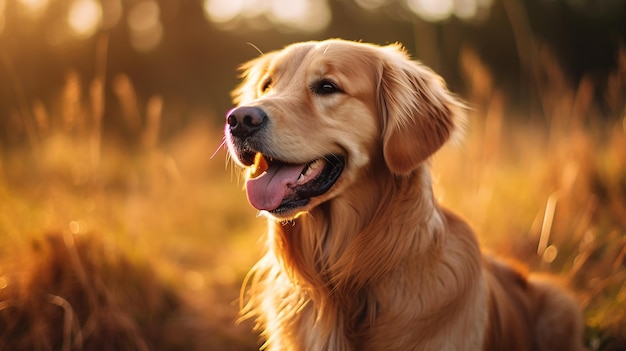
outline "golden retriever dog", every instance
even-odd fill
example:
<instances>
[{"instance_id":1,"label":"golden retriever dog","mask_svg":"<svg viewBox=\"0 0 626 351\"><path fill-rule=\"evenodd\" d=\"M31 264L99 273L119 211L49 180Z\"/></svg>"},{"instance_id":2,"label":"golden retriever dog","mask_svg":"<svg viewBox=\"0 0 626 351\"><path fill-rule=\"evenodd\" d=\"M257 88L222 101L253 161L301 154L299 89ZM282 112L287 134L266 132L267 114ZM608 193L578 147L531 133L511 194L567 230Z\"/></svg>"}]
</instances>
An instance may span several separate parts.
<instances>
[{"instance_id":1,"label":"golden retriever dog","mask_svg":"<svg viewBox=\"0 0 626 351\"><path fill-rule=\"evenodd\" d=\"M246 284L244 316L255 318L268 350L507 350L582 350L582 314L571 296L548 279L526 274L523 270L482 254L474 233L462 219L438 205L433 194L427 159L458 132L463 122L464 105L447 90L442 79L427 67L411 60L399 45L380 46L334 39L328 41L297 43L243 64L243 83L232 92L236 107L226 115L225 137L231 158L246 171L246 190L249 203L268 219L267 253L254 267Z\"/></svg>"}]
</instances>

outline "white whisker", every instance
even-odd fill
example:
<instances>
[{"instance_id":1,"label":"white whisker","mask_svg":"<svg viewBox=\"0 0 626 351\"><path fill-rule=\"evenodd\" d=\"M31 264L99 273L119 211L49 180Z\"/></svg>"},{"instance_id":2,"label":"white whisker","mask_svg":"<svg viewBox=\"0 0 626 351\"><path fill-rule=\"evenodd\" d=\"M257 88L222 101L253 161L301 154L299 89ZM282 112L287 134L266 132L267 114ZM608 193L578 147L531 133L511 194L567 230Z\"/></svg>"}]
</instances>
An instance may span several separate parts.
<instances>
[{"instance_id":1,"label":"white whisker","mask_svg":"<svg viewBox=\"0 0 626 351\"><path fill-rule=\"evenodd\" d=\"M210 159L213 159L220 150L221 148L225 146L226 142L226 140L224 136L220 144L211 156Z\"/></svg>"},{"instance_id":2,"label":"white whisker","mask_svg":"<svg viewBox=\"0 0 626 351\"><path fill-rule=\"evenodd\" d=\"M264 55L264 54L257 46L250 42L245 43L247 44L255 49L260 55Z\"/></svg>"}]
</instances>

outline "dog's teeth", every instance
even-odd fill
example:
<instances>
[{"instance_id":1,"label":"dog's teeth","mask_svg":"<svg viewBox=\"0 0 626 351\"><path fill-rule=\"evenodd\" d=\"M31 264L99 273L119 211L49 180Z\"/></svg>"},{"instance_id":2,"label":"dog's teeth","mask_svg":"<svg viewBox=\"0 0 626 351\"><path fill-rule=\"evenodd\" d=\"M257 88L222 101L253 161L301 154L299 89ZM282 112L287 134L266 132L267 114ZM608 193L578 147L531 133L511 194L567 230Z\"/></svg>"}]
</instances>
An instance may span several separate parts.
<instances>
[{"instance_id":1,"label":"dog's teeth","mask_svg":"<svg viewBox=\"0 0 626 351\"><path fill-rule=\"evenodd\" d=\"M320 160L316 160L308 166L306 171L305 174L306 175L308 175L321 166L321 162Z\"/></svg>"},{"instance_id":2,"label":"dog's teeth","mask_svg":"<svg viewBox=\"0 0 626 351\"><path fill-rule=\"evenodd\" d=\"M305 177L309 176L312 172L320 166L321 162L320 160L316 160L307 166L306 167L303 173L301 173L298 179L298 181L302 181Z\"/></svg>"},{"instance_id":3,"label":"dog's teeth","mask_svg":"<svg viewBox=\"0 0 626 351\"><path fill-rule=\"evenodd\" d=\"M307 173L309 173L314 170L318 168L319 168L320 164L321 166L322 161L320 160L316 160L311 164L309 165Z\"/></svg>"}]
</instances>

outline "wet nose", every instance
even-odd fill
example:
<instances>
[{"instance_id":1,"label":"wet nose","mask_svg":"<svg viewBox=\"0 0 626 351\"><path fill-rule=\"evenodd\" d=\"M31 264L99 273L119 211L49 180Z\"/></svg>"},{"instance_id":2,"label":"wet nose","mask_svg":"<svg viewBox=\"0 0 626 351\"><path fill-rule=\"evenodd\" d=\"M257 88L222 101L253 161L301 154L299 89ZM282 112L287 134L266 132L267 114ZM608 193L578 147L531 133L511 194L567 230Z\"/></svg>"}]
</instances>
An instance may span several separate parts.
<instances>
[{"instance_id":1,"label":"wet nose","mask_svg":"<svg viewBox=\"0 0 626 351\"><path fill-rule=\"evenodd\" d=\"M230 111L227 115L227 122L230 128L230 131L233 136L240 137L246 137L250 136L260 129L265 123L267 119L267 115L261 108L242 106L243 107L238 107Z\"/></svg>"}]
</instances>

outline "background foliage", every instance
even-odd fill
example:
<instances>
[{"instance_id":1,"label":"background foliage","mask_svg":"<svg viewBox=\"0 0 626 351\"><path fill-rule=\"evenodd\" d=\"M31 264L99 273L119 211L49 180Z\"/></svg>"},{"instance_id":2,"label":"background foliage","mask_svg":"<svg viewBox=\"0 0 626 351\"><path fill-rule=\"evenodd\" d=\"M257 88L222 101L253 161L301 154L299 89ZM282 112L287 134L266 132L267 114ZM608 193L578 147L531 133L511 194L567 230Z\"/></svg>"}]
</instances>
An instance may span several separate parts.
<instances>
[{"instance_id":1,"label":"background foliage","mask_svg":"<svg viewBox=\"0 0 626 351\"><path fill-rule=\"evenodd\" d=\"M449 86L472 105L466 138L458 145L447 145L432 161L439 201L468 218L487 250L512 255L539 271L557 273L575 289L585 310L588 331L585 340L591 350L626 350L626 45L626 3L619 0L353 0L264 0L155 1L151 0L0 0L0 350L207 350L253 350L259 345L247 322L235 324L240 284L261 250L260 239L265 227L245 200L237 170L226 166L221 129L239 63L295 41L339 37L383 44L401 41L408 51L443 75Z\"/></svg>"}]
</instances>

